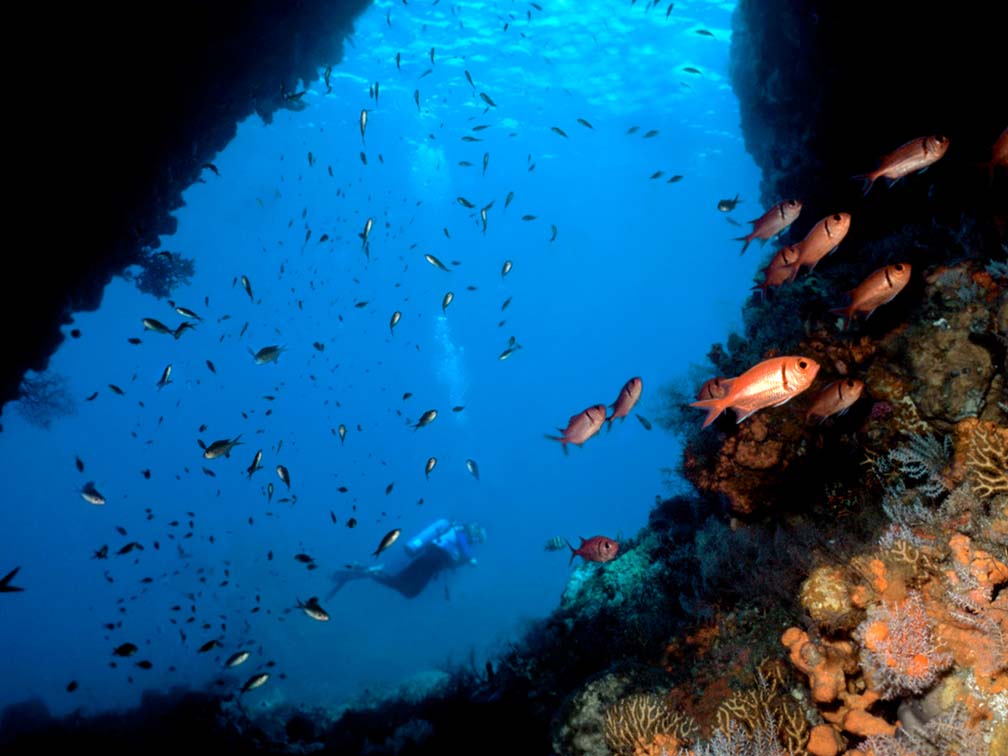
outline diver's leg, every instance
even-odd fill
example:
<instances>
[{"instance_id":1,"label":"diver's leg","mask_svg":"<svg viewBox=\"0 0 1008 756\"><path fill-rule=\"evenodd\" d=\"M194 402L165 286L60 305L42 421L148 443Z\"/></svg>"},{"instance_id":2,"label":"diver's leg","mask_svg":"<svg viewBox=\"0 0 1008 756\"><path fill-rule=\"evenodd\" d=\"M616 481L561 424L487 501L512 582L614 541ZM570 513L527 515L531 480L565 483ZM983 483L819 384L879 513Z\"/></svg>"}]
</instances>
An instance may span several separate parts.
<instances>
[{"instance_id":1,"label":"diver's leg","mask_svg":"<svg viewBox=\"0 0 1008 756\"><path fill-rule=\"evenodd\" d=\"M420 594L427 584L436 574L450 565L451 559L440 548L432 547L423 552L396 574L385 574L381 571L373 573L371 578L398 592L406 598L413 598Z\"/></svg>"}]
</instances>

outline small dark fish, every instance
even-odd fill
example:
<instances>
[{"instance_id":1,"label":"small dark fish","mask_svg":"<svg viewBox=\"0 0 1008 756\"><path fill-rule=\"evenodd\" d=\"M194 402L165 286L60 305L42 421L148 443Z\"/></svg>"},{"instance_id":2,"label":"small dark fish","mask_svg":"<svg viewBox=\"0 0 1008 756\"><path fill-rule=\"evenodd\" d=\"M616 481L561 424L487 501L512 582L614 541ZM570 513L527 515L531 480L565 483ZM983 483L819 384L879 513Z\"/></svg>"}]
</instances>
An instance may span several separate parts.
<instances>
[{"instance_id":1,"label":"small dark fish","mask_svg":"<svg viewBox=\"0 0 1008 756\"><path fill-rule=\"evenodd\" d=\"M464 410L466 408L462 405L457 405L452 407L451 411L454 412L460 412Z\"/></svg>"},{"instance_id":2,"label":"small dark fish","mask_svg":"<svg viewBox=\"0 0 1008 756\"><path fill-rule=\"evenodd\" d=\"M136 666L141 669L148 670L152 669L153 665L151 661L147 660L142 660L137 662L136 661Z\"/></svg>"},{"instance_id":3,"label":"small dark fish","mask_svg":"<svg viewBox=\"0 0 1008 756\"><path fill-rule=\"evenodd\" d=\"M396 528L388 532L381 540L377 548L372 555L377 558L381 553L393 545L399 537L401 533L401 529Z\"/></svg>"},{"instance_id":4,"label":"small dark fish","mask_svg":"<svg viewBox=\"0 0 1008 756\"><path fill-rule=\"evenodd\" d=\"M207 169L211 171L216 175L219 176L219 171L217 167L212 163L207 163L202 164L201 169Z\"/></svg>"},{"instance_id":5,"label":"small dark fish","mask_svg":"<svg viewBox=\"0 0 1008 756\"><path fill-rule=\"evenodd\" d=\"M468 135L461 136L461 140L470 143L483 141L482 139Z\"/></svg>"},{"instance_id":6,"label":"small dark fish","mask_svg":"<svg viewBox=\"0 0 1008 756\"><path fill-rule=\"evenodd\" d=\"M394 487L394 482L387 485L385 491L385 495L388 496L392 491Z\"/></svg>"},{"instance_id":7,"label":"small dark fish","mask_svg":"<svg viewBox=\"0 0 1008 756\"><path fill-rule=\"evenodd\" d=\"M128 337L128 342L133 345L138 345L142 343L142 339L135 337Z\"/></svg>"},{"instance_id":8,"label":"small dark fish","mask_svg":"<svg viewBox=\"0 0 1008 756\"><path fill-rule=\"evenodd\" d=\"M515 195L515 191L510 191L507 196L505 202L505 209L510 205L513 200Z\"/></svg>"},{"instance_id":9,"label":"small dark fish","mask_svg":"<svg viewBox=\"0 0 1008 756\"><path fill-rule=\"evenodd\" d=\"M730 212L734 210L741 200L740 199L737 193L733 199L720 199L717 204L717 209L722 212Z\"/></svg>"},{"instance_id":10,"label":"small dark fish","mask_svg":"<svg viewBox=\"0 0 1008 756\"><path fill-rule=\"evenodd\" d=\"M213 373L216 374L216 369L214 364L211 360L207 359L206 361L206 365L209 370Z\"/></svg>"},{"instance_id":11,"label":"small dark fish","mask_svg":"<svg viewBox=\"0 0 1008 756\"><path fill-rule=\"evenodd\" d=\"M583 118L577 118L577 122L587 128L593 130L593 128L592 124L585 119Z\"/></svg>"},{"instance_id":12,"label":"small dark fish","mask_svg":"<svg viewBox=\"0 0 1008 756\"><path fill-rule=\"evenodd\" d=\"M296 561L307 564L314 562L314 558L309 555L305 553L299 553L293 556Z\"/></svg>"},{"instance_id":13,"label":"small dark fish","mask_svg":"<svg viewBox=\"0 0 1008 756\"><path fill-rule=\"evenodd\" d=\"M645 133L643 138L647 139L652 138L658 135L659 131L655 129L653 129Z\"/></svg>"},{"instance_id":14,"label":"small dark fish","mask_svg":"<svg viewBox=\"0 0 1008 756\"><path fill-rule=\"evenodd\" d=\"M134 643L126 642L113 649L113 654L122 657L129 657L133 655L138 651L138 647Z\"/></svg>"},{"instance_id":15,"label":"small dark fish","mask_svg":"<svg viewBox=\"0 0 1008 756\"><path fill-rule=\"evenodd\" d=\"M524 221L528 222L529 221L533 221L537 219L537 215L526 214L521 217L521 220Z\"/></svg>"},{"instance_id":16,"label":"small dark fish","mask_svg":"<svg viewBox=\"0 0 1008 756\"><path fill-rule=\"evenodd\" d=\"M71 680L66 687L66 692L71 693L78 689L78 684L76 680Z\"/></svg>"},{"instance_id":17,"label":"small dark fish","mask_svg":"<svg viewBox=\"0 0 1008 756\"><path fill-rule=\"evenodd\" d=\"M664 171L660 170L659 170L655 172L650 176L650 179L654 180L660 178L664 175Z\"/></svg>"},{"instance_id":18,"label":"small dark fish","mask_svg":"<svg viewBox=\"0 0 1008 756\"><path fill-rule=\"evenodd\" d=\"M644 428L649 431L652 430L652 424L644 417L639 414L635 413L635 416Z\"/></svg>"},{"instance_id":19,"label":"small dark fish","mask_svg":"<svg viewBox=\"0 0 1008 756\"><path fill-rule=\"evenodd\" d=\"M85 401L92 401L97 398L98 394L98 392L97 391L86 397Z\"/></svg>"},{"instance_id":20,"label":"small dark fish","mask_svg":"<svg viewBox=\"0 0 1008 756\"><path fill-rule=\"evenodd\" d=\"M640 127L635 125L636 126L632 126L625 132L626 134L627 135L631 135L635 133L639 130Z\"/></svg>"},{"instance_id":21,"label":"small dark fish","mask_svg":"<svg viewBox=\"0 0 1008 756\"><path fill-rule=\"evenodd\" d=\"M464 197L460 196L456 198L457 203L466 208L471 209L475 208L475 204Z\"/></svg>"},{"instance_id":22,"label":"small dark fish","mask_svg":"<svg viewBox=\"0 0 1008 756\"><path fill-rule=\"evenodd\" d=\"M278 476L282 482L284 482L289 491L291 486L291 481L290 474L288 470L285 466L281 465L276 465L276 471Z\"/></svg>"},{"instance_id":23,"label":"small dark fish","mask_svg":"<svg viewBox=\"0 0 1008 756\"><path fill-rule=\"evenodd\" d=\"M108 387L115 393L121 396L125 396L125 391L118 386L114 384L108 384Z\"/></svg>"},{"instance_id":24,"label":"small dark fish","mask_svg":"<svg viewBox=\"0 0 1008 756\"><path fill-rule=\"evenodd\" d=\"M241 689L242 694L260 687L266 683L270 676L268 673L259 673L249 678L243 685Z\"/></svg>"},{"instance_id":25,"label":"small dark fish","mask_svg":"<svg viewBox=\"0 0 1008 756\"><path fill-rule=\"evenodd\" d=\"M417 429L424 427L434 421L437 416L437 410L432 409L423 413L419 420L413 427Z\"/></svg>"},{"instance_id":26,"label":"small dark fish","mask_svg":"<svg viewBox=\"0 0 1008 756\"><path fill-rule=\"evenodd\" d=\"M713 38L714 34L708 30L704 29L699 29L695 31L699 35L711 37Z\"/></svg>"},{"instance_id":27,"label":"small dark fish","mask_svg":"<svg viewBox=\"0 0 1008 756\"><path fill-rule=\"evenodd\" d=\"M395 59L397 70L401 70L401 53L397 51L395 58Z\"/></svg>"},{"instance_id":28,"label":"small dark fish","mask_svg":"<svg viewBox=\"0 0 1008 756\"><path fill-rule=\"evenodd\" d=\"M217 647L221 646L220 642L214 639L211 639L200 646L197 652L200 653L206 653Z\"/></svg>"},{"instance_id":29,"label":"small dark fish","mask_svg":"<svg viewBox=\"0 0 1008 756\"><path fill-rule=\"evenodd\" d=\"M431 254L424 254L425 260L435 267L441 270L447 272L451 271L435 256Z\"/></svg>"},{"instance_id":30,"label":"small dark fish","mask_svg":"<svg viewBox=\"0 0 1008 756\"><path fill-rule=\"evenodd\" d=\"M84 467L84 463L79 456L75 456L75 465L78 471L79 472L83 473L85 468Z\"/></svg>"},{"instance_id":31,"label":"small dark fish","mask_svg":"<svg viewBox=\"0 0 1008 756\"><path fill-rule=\"evenodd\" d=\"M682 180L683 176L678 174L674 175L667 180L667 183L676 183Z\"/></svg>"},{"instance_id":32,"label":"small dark fish","mask_svg":"<svg viewBox=\"0 0 1008 756\"><path fill-rule=\"evenodd\" d=\"M466 79L472 88L475 95L475 86L470 72L466 69L464 73Z\"/></svg>"},{"instance_id":33,"label":"small dark fish","mask_svg":"<svg viewBox=\"0 0 1008 756\"><path fill-rule=\"evenodd\" d=\"M349 529L353 529L358 523L356 519L356 518L351 517L347 520L346 525Z\"/></svg>"},{"instance_id":34,"label":"small dark fish","mask_svg":"<svg viewBox=\"0 0 1008 756\"><path fill-rule=\"evenodd\" d=\"M694 67L684 67L682 70L685 72L697 75L702 75L702 72L698 69Z\"/></svg>"},{"instance_id":35,"label":"small dark fish","mask_svg":"<svg viewBox=\"0 0 1008 756\"><path fill-rule=\"evenodd\" d=\"M480 97L488 106L493 107L497 107L495 102L484 92L480 92Z\"/></svg>"},{"instance_id":36,"label":"small dark fish","mask_svg":"<svg viewBox=\"0 0 1008 756\"><path fill-rule=\"evenodd\" d=\"M568 136L565 131L560 128L556 126L551 127L551 131L557 134L562 137L567 138Z\"/></svg>"},{"instance_id":37,"label":"small dark fish","mask_svg":"<svg viewBox=\"0 0 1008 756\"><path fill-rule=\"evenodd\" d=\"M478 481L479 479L479 469L477 464L475 460L471 459L466 459L465 464L466 468L473 477Z\"/></svg>"},{"instance_id":38,"label":"small dark fish","mask_svg":"<svg viewBox=\"0 0 1008 756\"><path fill-rule=\"evenodd\" d=\"M418 88L414 92L414 99L418 112L420 109L420 93Z\"/></svg>"},{"instance_id":39,"label":"small dark fish","mask_svg":"<svg viewBox=\"0 0 1008 756\"><path fill-rule=\"evenodd\" d=\"M674 3L670 2L665 15L665 19L667 20L671 13L674 7Z\"/></svg>"}]
</instances>

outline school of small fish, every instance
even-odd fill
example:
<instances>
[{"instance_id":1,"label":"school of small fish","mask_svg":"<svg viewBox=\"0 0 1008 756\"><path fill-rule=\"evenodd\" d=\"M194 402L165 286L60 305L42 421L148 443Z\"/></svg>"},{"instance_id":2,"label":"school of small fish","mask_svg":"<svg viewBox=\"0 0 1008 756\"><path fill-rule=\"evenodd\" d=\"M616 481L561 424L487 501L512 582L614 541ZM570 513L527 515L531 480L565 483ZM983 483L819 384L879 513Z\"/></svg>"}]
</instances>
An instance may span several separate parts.
<instances>
[{"instance_id":1,"label":"school of small fish","mask_svg":"<svg viewBox=\"0 0 1008 756\"><path fill-rule=\"evenodd\" d=\"M399 52L388 62L388 74L409 81L408 88L382 86L378 80L368 86L368 106L355 105L347 115L346 130L354 134L353 120L361 138L350 157L370 171L386 162L383 154L374 150L381 147L383 120L389 118L386 102L402 93L419 114L431 114L440 103L426 88L454 63L454 75L473 107L479 109L478 123L466 127L467 133L452 136L466 145L468 159L455 163L464 170L480 168L477 179L490 178L502 170L503 158L487 149L496 131L507 128L508 93L485 92L474 60L458 77L458 62L432 46L419 62ZM820 364L804 355L768 357L736 377L717 376L702 384L691 406L707 411L702 427L710 426L726 410L733 410L737 424L766 407L778 407L811 389L820 373ZM182 642L197 654L228 653L215 661L220 669L232 670L254 659L264 659L236 690L239 697L261 688L272 678L275 661L267 660L263 646L248 639L249 620L245 619L240 642L234 642L227 619L198 622L198 604L203 592L188 592L172 605L170 624ZM536 233L550 249L562 249L568 236L539 209L529 206L523 195L512 189L496 197L471 193L445 202L443 236L450 242L462 223L477 228L482 235L505 234L517 224ZM780 248L762 270L764 281L753 288L766 298L776 289L794 283L801 270L813 275L818 265L839 248L852 226L851 214L837 210L816 221L801 240ZM627 380L611 403L593 403L571 415L564 426L544 437L560 444L565 456L570 445L580 447L598 435L604 425L611 432L615 420L622 422L633 412L643 394L642 378L636 375ZM467 292L476 291L477 285L462 278L467 267L432 244L428 249L418 249L415 243L398 260L404 270L415 263L425 277L439 284L441 318L466 317ZM351 241L356 259L361 266L377 265L392 255L393 223L381 207L344 221L350 226L345 233L334 231L331 224L315 243L335 252L340 241ZM843 330L856 318L867 319L879 307L892 301L909 284L912 266L901 259L872 272L849 293L849 304L830 311L843 318ZM883 157L876 168L855 178L863 180L866 195L880 177L893 184L938 162L951 146L948 138L940 135L927 135L912 139ZM425 305L407 297L401 305L383 306L376 297L350 302L337 320L367 317L378 309L383 337L397 345L410 338L424 307L437 310L437 298ZM814 395L804 414L805 422L820 422L847 412L868 390L862 379L839 375ZM297 502L291 468L279 461L283 440L256 449L249 465L236 473L251 483L256 473L265 468L264 457L268 453L281 486L275 486L271 475L263 473L256 480L271 478L259 489L270 506L276 492L286 494L276 501L294 506ZM173 337L176 342L188 332L201 333L213 327L213 309L207 296L197 311L168 299L173 327L151 316L139 319L145 338L148 333ZM755 239L762 245L784 234L800 218L804 205L801 199L784 199L751 221L752 231L734 240L743 242L741 255ZM621 543L602 534L581 539L577 549L562 535L546 540L545 551L570 553L570 564L577 555L584 561L603 565L618 557ZM538 124L556 150L588 144L608 127L601 119L578 117L570 122ZM255 291L250 277L236 271L231 286L240 288L239 298L248 315L236 338L243 339L251 325L253 333L266 326L253 312L277 293L259 280ZM208 442L196 437L202 460L212 467L201 466L203 475L213 479L226 467L244 435L231 428L222 437ZM242 342L257 375L274 373L284 353L298 354L299 344L267 344L256 348ZM168 521L165 541L172 541L180 558L186 559L193 551L185 545L199 531L197 513L187 510L186 516ZM139 553L147 550L142 542L128 539L126 528L116 527L122 546L103 544L90 557L103 563L121 558L140 563ZM110 665L128 663L142 670L151 670L155 663L145 658L132 662L142 648L131 640L109 645ZM313 595L304 601L295 595L282 614L293 613L319 623L329 622L332 616ZM75 490L83 501L107 512L118 504L117 496L108 499L96 486L106 489L105 481L88 481ZM404 420L403 427L412 428L418 438L430 436L425 427L446 422L434 406ZM172 363L159 362L165 365L158 378L153 374L146 379L164 396L178 390L182 380ZM284 556L308 572L319 569L319 562L307 552L276 554L271 550L261 556L267 563ZM352 447L362 435L350 435L351 426L364 435L363 424L348 419L328 431L340 440L339 447ZM682 182L685 177L666 166L640 176L641 180L662 187ZM992 147L990 162L983 165L990 173L1008 163L1008 128ZM290 91L282 87L280 97L283 108L297 113L309 107L308 90ZM433 453L422 466L425 480L437 479L459 463L445 456L443 465ZM380 537L371 555L376 561L397 545L403 530L393 526ZM197 579L209 589L225 588L231 581L231 562L225 559L219 575L200 574ZM483 355L489 363L497 353L497 362L504 362L524 348L513 334L502 350L490 346ZM498 259L492 267L495 286L507 284L516 264L513 259ZM743 202L738 193L717 200L716 208L731 224L740 224L729 216ZM632 125L623 136L660 144L661 131ZM331 524L365 529L356 503L352 505L353 516L342 518L329 509ZM17 593L25 589L12 583L20 569L18 565L0 580L0 593ZM473 486L479 485L481 469L474 458L466 458L463 463ZM324 160L317 148L307 152L307 170L320 170ZM521 300L510 296L497 300L501 314L514 304L509 314L523 307ZM307 224L308 207L300 215L305 227L302 251L313 237L313 229ZM678 69L702 82L705 71L689 64ZM314 341L312 357L318 358L332 342ZM257 592L249 609L250 613L267 612ZM327 94L332 93L332 66L322 74ZM127 397L125 388L111 382L107 386L116 397ZM528 174L536 171L536 161L530 152L523 166ZM122 630L122 618L104 625L109 634ZM273 403L281 393L279 387L262 396L263 402ZM716 39L714 33L704 28L692 29L697 36ZM218 376L217 366L208 358L204 363L211 376ZM169 577L150 575L140 581L143 586ZM651 421L634 412L643 429L652 430ZM332 490L339 495L351 494L347 485L334 485ZM214 163L201 166L219 178L220 172ZM84 474L85 463L78 455L74 462L79 473ZM334 190L336 198L347 197L347 186ZM255 409L260 417L271 415L272 407ZM134 347L144 344L138 335L127 338ZM152 550L161 550L161 539L147 543ZM669 2L664 14L666 21L672 15L674 4ZM423 456L410 464L418 475ZM221 314L215 324L227 323L231 315ZM385 486L385 496L393 494L394 481ZM76 680L65 687L69 693L79 688ZM148 521L156 518L150 506L145 511ZM455 405L450 412L460 414L466 407ZM108 569L103 575L108 583L115 581ZM330 178L336 178L332 165L325 166ZM259 344L276 339L276 335L265 335ZM404 403L414 396L408 391L401 394ZM543 12L542 4L529 3L535 11ZM493 474L492 460L485 468L490 478ZM521 259L515 277L526 269ZM647 2L648 9L656 7L661 0ZM199 435L209 431L208 425L199 426ZM410 348L420 350L421 345L409 340ZM151 469L143 470L144 478L151 479ZM510 26L512 13L502 29L506 32ZM286 273L283 263L279 266L279 278ZM91 402L99 396L97 391L86 398ZM262 197L257 201L261 209L267 204ZM145 642L143 653L146 657L150 641ZM377 524L383 522L387 512L376 519ZM304 168L303 151L297 162ZM250 420L250 412L242 412L243 419ZM336 402L342 413L350 410ZM255 518L249 514L248 525L252 526ZM249 450L260 445L250 441ZM170 258L172 252L157 252ZM529 22L533 11L526 10ZM162 341L153 336L149 341Z\"/></svg>"}]
</instances>

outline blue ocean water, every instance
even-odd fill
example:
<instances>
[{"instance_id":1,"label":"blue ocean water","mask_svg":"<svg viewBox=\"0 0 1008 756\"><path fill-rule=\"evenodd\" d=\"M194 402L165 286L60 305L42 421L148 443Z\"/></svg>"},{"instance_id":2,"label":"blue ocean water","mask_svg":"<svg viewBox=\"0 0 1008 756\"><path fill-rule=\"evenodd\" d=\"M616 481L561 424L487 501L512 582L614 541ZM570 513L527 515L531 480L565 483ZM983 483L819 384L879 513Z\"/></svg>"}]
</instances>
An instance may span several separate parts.
<instances>
[{"instance_id":1,"label":"blue ocean water","mask_svg":"<svg viewBox=\"0 0 1008 756\"><path fill-rule=\"evenodd\" d=\"M176 327L183 319L169 306L121 279L108 286L100 310L74 317L82 337L65 341L48 369L66 380L77 410L41 428L8 407L0 444L7 471L7 505L0 510L1 572L22 567L13 582L26 590L1 596L0 705L38 697L55 713L134 706L145 689L187 686L233 692L253 671L270 670L272 680L245 701L253 708L287 702L332 707L474 659L478 666L556 604L570 572L568 553L543 550L551 537L633 536L659 494L667 494L680 451L675 437L658 427L662 386L683 376L736 322L760 255L732 242L760 212L756 169L744 151L728 75L731 3L678 3L673 7L552 0L545 3L376 3L359 20L343 61L303 87L305 109L278 111L270 125L251 117L185 197L177 231L161 247L194 259L197 273L172 298L203 318L178 339L142 329L145 316ZM479 522L488 534L474 565L437 579L412 601L368 581L353 582L329 600L330 575L348 563L394 561L407 538L438 517ZM650 432L632 416L566 454L547 435L589 405L612 402L632 376L642 376L644 393L635 411L655 424ZM199 444L242 436L230 458L205 460ZM332 620L316 623L295 607L319 595ZM285 347L277 363L256 365L249 353L271 344ZM397 527L404 537L379 559L370 556L384 534ZM226 671L221 662L241 647L253 652L245 666ZM78 494L89 480L108 501L95 507ZM114 658L112 649L129 641L140 648L132 658ZM727 216L715 206L738 193L743 201ZM374 219L366 257L359 236L368 217ZM279 463L291 471L290 492L274 472ZM512 337L522 346L506 360L497 359ZM412 427L429 408L439 413L427 427ZM265 469L244 474L259 448ZM425 262L425 253L444 261L448 273ZM479 463L478 482L465 468L467 458ZM490 204L485 234L477 210ZM144 547L119 556L115 552L134 541ZM236 279L244 274L252 285L251 299ZM169 363L172 383L155 386ZM427 479L423 466L432 455L438 463ZM360 110L368 110L365 138L360 133ZM314 571L293 556L313 556ZM91 558L105 544L107 560ZM221 647L197 652L210 639Z\"/></svg>"}]
</instances>

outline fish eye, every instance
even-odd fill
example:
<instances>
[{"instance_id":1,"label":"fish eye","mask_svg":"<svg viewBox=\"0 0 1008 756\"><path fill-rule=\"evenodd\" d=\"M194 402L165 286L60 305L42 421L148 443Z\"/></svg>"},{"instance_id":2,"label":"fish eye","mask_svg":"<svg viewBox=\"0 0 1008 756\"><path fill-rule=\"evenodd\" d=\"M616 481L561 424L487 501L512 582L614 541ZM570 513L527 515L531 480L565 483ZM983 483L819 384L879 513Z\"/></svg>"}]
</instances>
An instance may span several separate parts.
<instances>
[{"instance_id":1,"label":"fish eye","mask_svg":"<svg viewBox=\"0 0 1008 756\"><path fill-rule=\"evenodd\" d=\"M833 220L838 222L841 220L841 216L838 214L834 214L833 216Z\"/></svg>"},{"instance_id":2,"label":"fish eye","mask_svg":"<svg viewBox=\"0 0 1008 756\"><path fill-rule=\"evenodd\" d=\"M947 141L947 138L943 135L936 135L935 139L940 143Z\"/></svg>"},{"instance_id":3,"label":"fish eye","mask_svg":"<svg viewBox=\"0 0 1008 756\"><path fill-rule=\"evenodd\" d=\"M800 360L798 364L799 368L803 370L807 368L807 362L803 360Z\"/></svg>"},{"instance_id":4,"label":"fish eye","mask_svg":"<svg viewBox=\"0 0 1008 756\"><path fill-rule=\"evenodd\" d=\"M903 271L903 265L901 264L897 264L893 267L898 271L901 272Z\"/></svg>"},{"instance_id":5,"label":"fish eye","mask_svg":"<svg viewBox=\"0 0 1008 756\"><path fill-rule=\"evenodd\" d=\"M853 380L849 379L848 379L846 383L846 384L849 388L853 388L854 386L854 384Z\"/></svg>"}]
</instances>

